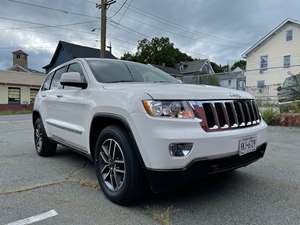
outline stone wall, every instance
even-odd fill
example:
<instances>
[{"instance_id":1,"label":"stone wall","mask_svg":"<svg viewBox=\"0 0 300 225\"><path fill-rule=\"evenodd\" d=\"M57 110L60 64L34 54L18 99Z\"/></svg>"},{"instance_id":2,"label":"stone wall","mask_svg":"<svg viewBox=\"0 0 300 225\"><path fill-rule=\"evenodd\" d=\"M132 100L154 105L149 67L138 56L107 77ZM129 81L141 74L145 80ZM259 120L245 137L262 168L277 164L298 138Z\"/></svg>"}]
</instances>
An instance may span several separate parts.
<instances>
[{"instance_id":1,"label":"stone wall","mask_svg":"<svg viewBox=\"0 0 300 225\"><path fill-rule=\"evenodd\" d=\"M300 113L282 113L280 117L280 125L283 126L295 126L300 127Z\"/></svg>"}]
</instances>

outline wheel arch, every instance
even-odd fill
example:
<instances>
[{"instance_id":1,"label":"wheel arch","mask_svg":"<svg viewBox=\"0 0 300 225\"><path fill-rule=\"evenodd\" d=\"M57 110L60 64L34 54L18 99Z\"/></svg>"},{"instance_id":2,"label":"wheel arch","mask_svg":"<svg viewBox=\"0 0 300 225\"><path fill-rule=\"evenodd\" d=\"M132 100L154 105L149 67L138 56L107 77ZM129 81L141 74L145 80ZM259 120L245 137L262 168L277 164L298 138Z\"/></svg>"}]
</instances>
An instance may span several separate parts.
<instances>
[{"instance_id":1,"label":"wheel arch","mask_svg":"<svg viewBox=\"0 0 300 225\"><path fill-rule=\"evenodd\" d=\"M130 141L131 141L134 147L134 151L137 157L142 168L145 168L145 165L134 136L129 124L125 118L119 115L107 113L99 113L95 114L92 120L90 128L89 140L90 152L92 159L94 159L95 147L97 140L98 137L102 130L106 127L110 125L116 125L120 126L125 129L128 133L130 137Z\"/></svg>"},{"instance_id":2,"label":"wheel arch","mask_svg":"<svg viewBox=\"0 0 300 225\"><path fill-rule=\"evenodd\" d=\"M33 126L34 126L37 119L40 118L41 118L41 116L39 112L40 111L34 110L32 113L32 120Z\"/></svg>"}]
</instances>

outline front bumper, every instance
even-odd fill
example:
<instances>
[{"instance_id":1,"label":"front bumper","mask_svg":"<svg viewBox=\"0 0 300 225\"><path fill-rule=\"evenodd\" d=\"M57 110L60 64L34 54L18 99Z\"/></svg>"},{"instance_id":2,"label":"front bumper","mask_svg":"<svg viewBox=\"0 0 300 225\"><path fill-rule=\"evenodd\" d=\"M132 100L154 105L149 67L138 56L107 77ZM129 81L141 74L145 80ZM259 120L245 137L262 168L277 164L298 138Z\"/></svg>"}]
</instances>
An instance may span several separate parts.
<instances>
[{"instance_id":1,"label":"front bumper","mask_svg":"<svg viewBox=\"0 0 300 225\"><path fill-rule=\"evenodd\" d=\"M249 137L255 137L257 146L261 145L267 141L266 128L268 127L264 121L255 126L239 129L234 129L226 131L210 132L206 132L201 128L200 123L197 119L187 120L172 119L162 118L164 119L150 117L145 114L135 114L130 122L130 123L135 139L146 169L155 170L160 170L181 169L186 167L196 160L209 160L237 155L238 154L239 142L242 139ZM170 155L169 146L172 143L193 143L193 147L190 153L184 157L174 157Z\"/></svg>"},{"instance_id":2,"label":"front bumper","mask_svg":"<svg viewBox=\"0 0 300 225\"><path fill-rule=\"evenodd\" d=\"M147 177L150 184L151 188L154 192L158 192L162 190L167 190L175 185L177 185L188 182L192 180L214 174L233 170L239 168L244 167L254 162L263 157L268 143L264 143L257 147L256 151L247 154L242 156L236 155L215 159L205 160L194 160L184 168L180 169L170 170L146 170Z\"/></svg>"}]
</instances>

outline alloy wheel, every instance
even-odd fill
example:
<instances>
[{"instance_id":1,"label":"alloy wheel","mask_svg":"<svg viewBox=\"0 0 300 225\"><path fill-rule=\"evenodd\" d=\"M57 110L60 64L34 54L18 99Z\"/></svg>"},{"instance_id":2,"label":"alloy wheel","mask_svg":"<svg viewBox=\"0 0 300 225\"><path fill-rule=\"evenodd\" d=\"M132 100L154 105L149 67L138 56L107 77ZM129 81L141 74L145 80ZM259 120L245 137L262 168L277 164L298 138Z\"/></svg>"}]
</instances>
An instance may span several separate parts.
<instances>
[{"instance_id":1,"label":"alloy wheel","mask_svg":"<svg viewBox=\"0 0 300 225\"><path fill-rule=\"evenodd\" d=\"M42 144L42 138L41 134L40 127L41 126L37 125L34 132L35 132L35 145L38 152L40 152Z\"/></svg>"},{"instance_id":2,"label":"alloy wheel","mask_svg":"<svg viewBox=\"0 0 300 225\"><path fill-rule=\"evenodd\" d=\"M100 151L100 167L101 175L103 179L104 183L109 190L113 191L117 191L121 188L124 183L126 175L125 160L123 153L123 151L121 147L116 140L112 139L107 139L102 143Z\"/></svg>"}]
</instances>

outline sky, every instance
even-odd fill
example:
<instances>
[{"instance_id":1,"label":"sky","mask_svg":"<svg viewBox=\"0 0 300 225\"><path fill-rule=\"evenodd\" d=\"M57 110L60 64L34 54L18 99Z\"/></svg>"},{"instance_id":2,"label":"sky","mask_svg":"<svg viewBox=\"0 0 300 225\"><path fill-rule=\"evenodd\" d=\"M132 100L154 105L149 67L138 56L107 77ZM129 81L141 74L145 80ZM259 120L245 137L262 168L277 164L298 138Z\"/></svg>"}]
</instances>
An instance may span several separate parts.
<instances>
[{"instance_id":1,"label":"sky","mask_svg":"<svg viewBox=\"0 0 300 225\"><path fill-rule=\"evenodd\" d=\"M154 37L169 37L176 47L195 58L207 58L219 64L231 64L235 61L240 59L243 52L259 39L287 18L300 20L300 0L159 0L116 0L115 4L111 5L108 10L107 39L108 45L111 41L113 55L120 57L126 52L135 53L137 41L145 38L150 39ZM12 51L21 49L29 55L29 68L43 71L42 67L49 63L59 40L66 41L87 46L99 48L99 41L100 11L96 7L97 0L0 0L0 70L6 69L12 66Z\"/></svg>"}]
</instances>

